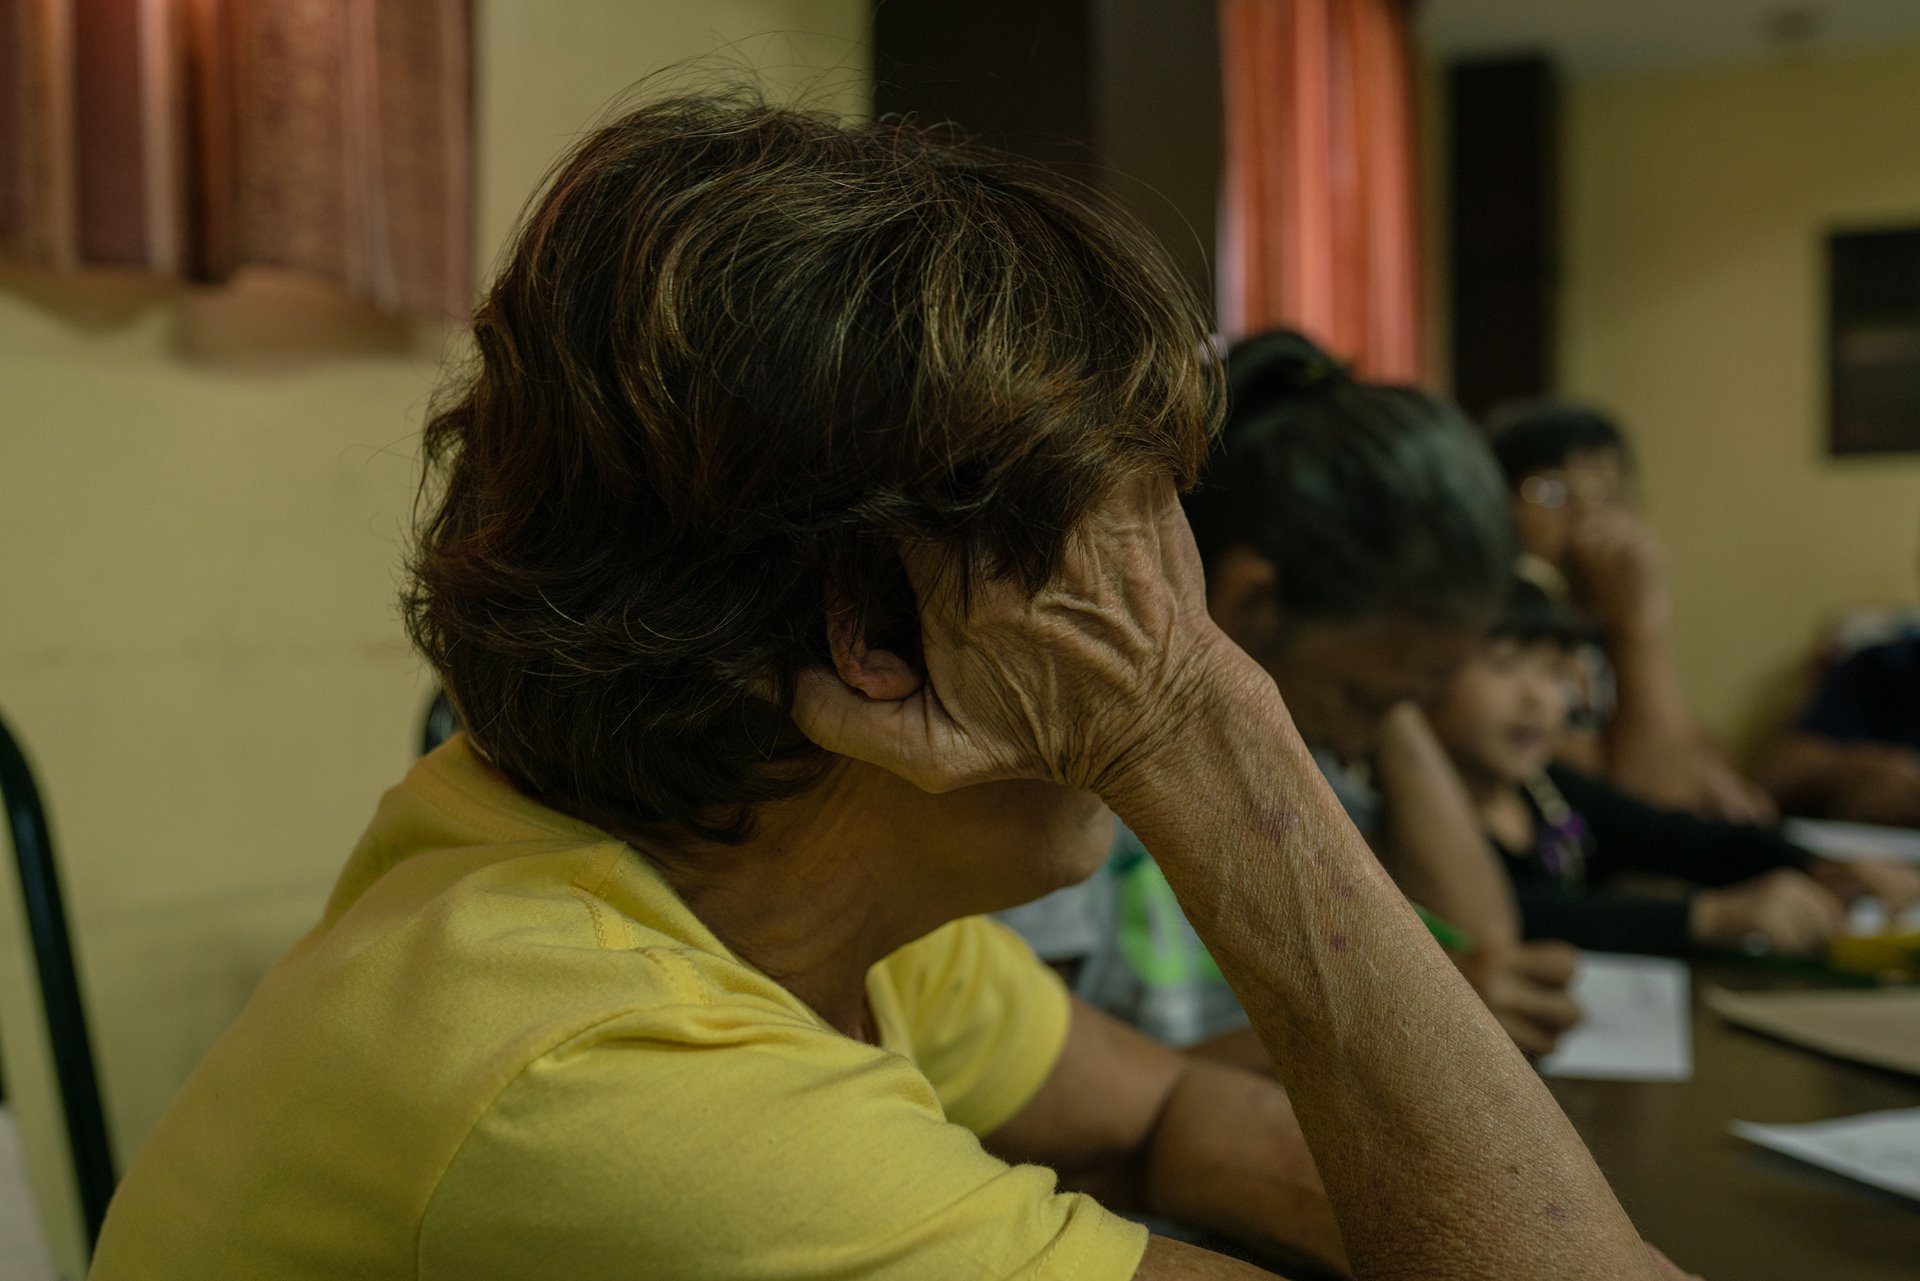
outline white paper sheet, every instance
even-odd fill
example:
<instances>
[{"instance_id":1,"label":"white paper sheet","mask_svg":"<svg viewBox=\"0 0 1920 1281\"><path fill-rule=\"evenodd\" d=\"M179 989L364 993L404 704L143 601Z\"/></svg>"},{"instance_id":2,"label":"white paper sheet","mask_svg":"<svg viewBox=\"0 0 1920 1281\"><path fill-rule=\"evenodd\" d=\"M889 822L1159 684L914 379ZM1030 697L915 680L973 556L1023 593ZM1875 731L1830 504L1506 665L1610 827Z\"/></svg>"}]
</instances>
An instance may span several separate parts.
<instances>
[{"instance_id":1,"label":"white paper sheet","mask_svg":"<svg viewBox=\"0 0 1920 1281\"><path fill-rule=\"evenodd\" d=\"M1822 856L1839 861L1873 857L1883 857L1920 865L1920 830L1821 820L1789 819L1782 824L1782 834L1788 839Z\"/></svg>"},{"instance_id":2,"label":"white paper sheet","mask_svg":"<svg viewBox=\"0 0 1920 1281\"><path fill-rule=\"evenodd\" d=\"M1691 1050L1688 971L1683 962L1667 958L1585 953L1571 991L1586 1016L1537 1067L1545 1075L1576 1078L1648 1081L1684 1081L1691 1076Z\"/></svg>"},{"instance_id":3,"label":"white paper sheet","mask_svg":"<svg viewBox=\"0 0 1920 1281\"><path fill-rule=\"evenodd\" d=\"M1869 1184L1920 1200L1920 1108L1885 1111L1818 1123L1795 1125L1763 1125L1734 1121L1732 1132L1753 1142Z\"/></svg>"},{"instance_id":4,"label":"white paper sheet","mask_svg":"<svg viewBox=\"0 0 1920 1281\"><path fill-rule=\"evenodd\" d=\"M9 1110L0 1105L0 1281L54 1281L55 1273L45 1241L36 1203L27 1182L17 1128Z\"/></svg>"}]
</instances>

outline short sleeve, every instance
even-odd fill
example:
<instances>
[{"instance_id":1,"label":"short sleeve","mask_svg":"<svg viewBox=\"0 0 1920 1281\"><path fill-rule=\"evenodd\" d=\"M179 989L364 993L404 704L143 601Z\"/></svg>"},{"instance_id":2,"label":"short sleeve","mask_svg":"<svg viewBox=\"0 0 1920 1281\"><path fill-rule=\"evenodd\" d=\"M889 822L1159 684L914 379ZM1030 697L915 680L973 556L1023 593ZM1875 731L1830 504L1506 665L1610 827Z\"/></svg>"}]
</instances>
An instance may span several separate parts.
<instances>
[{"instance_id":1,"label":"short sleeve","mask_svg":"<svg viewBox=\"0 0 1920 1281\"><path fill-rule=\"evenodd\" d=\"M1070 1019L1070 1003L1064 984L1010 928L985 918L969 918L951 923L882 962L901 1009L915 1060L935 1089L948 1120L984 1136L1008 1121L1037 1094L1063 1053Z\"/></svg>"},{"instance_id":2,"label":"short sleeve","mask_svg":"<svg viewBox=\"0 0 1920 1281\"><path fill-rule=\"evenodd\" d=\"M985 1152L973 1134L945 1120L928 1082L905 1058L816 1028L735 1025L718 1010L704 1020L702 1044L671 1043L606 1028L540 1058L510 1083L479 1120L441 1178L422 1221L419 1274L423 1281L611 1280L653 1275L695 1281L804 1281L815 1278L915 1281L944 1278L1018 1278L1034 1281L1121 1281L1132 1276L1145 1245L1145 1231L1079 1195L1058 1193L1052 1171L1008 1165Z\"/></svg>"}]
</instances>

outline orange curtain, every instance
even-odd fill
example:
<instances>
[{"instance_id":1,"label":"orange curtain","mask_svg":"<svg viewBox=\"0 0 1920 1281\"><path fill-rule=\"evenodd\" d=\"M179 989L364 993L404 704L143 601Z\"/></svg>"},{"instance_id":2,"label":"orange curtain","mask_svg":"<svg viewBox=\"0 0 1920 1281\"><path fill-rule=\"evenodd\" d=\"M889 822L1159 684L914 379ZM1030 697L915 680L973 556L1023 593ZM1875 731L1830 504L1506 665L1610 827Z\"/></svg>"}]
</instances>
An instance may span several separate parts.
<instances>
[{"instance_id":1,"label":"orange curtain","mask_svg":"<svg viewBox=\"0 0 1920 1281\"><path fill-rule=\"evenodd\" d=\"M1371 379L1411 382L1419 378L1422 352L1411 12L1413 0L1219 0L1224 101L1224 173L1219 261L1222 330L1231 339L1282 326L1300 329Z\"/></svg>"},{"instance_id":2,"label":"orange curtain","mask_svg":"<svg viewBox=\"0 0 1920 1281\"><path fill-rule=\"evenodd\" d=\"M389 310L464 319L471 307L471 0L0 0L0 258L58 268L112 265L217 282L249 266L288 268L322 275Z\"/></svg>"}]
</instances>

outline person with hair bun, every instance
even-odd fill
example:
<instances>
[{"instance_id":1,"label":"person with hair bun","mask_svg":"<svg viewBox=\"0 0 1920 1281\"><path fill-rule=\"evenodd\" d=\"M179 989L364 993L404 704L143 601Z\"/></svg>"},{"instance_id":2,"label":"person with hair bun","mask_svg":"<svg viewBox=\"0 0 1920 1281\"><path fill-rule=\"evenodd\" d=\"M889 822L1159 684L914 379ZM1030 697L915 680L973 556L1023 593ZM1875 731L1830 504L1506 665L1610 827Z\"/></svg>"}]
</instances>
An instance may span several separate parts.
<instances>
[{"instance_id":1,"label":"person with hair bun","mask_svg":"<svg viewBox=\"0 0 1920 1281\"><path fill-rule=\"evenodd\" d=\"M1242 341L1227 353L1228 413L1200 483L1184 500L1205 570L1210 614L1274 679L1300 732L1354 823L1412 898L1463 932L1450 954L1522 1049L1543 1055L1580 1016L1567 991L1577 956L1561 943L1524 943L1506 880L1486 849L1477 821L1421 711L1473 650L1497 606L1515 550L1500 477L1478 433L1457 410L1418 389L1360 382L1302 334L1277 330ZM1082 995L1167 1042L1258 1070L1267 1060L1240 1007L1144 847L1124 830L1103 876L1004 916L1050 960L1066 962Z\"/></svg>"},{"instance_id":2,"label":"person with hair bun","mask_svg":"<svg viewBox=\"0 0 1920 1281\"><path fill-rule=\"evenodd\" d=\"M1219 415L1203 313L1148 236L1097 196L1040 168L897 122L848 124L735 96L653 102L590 132L534 200L474 321L476 357L435 404L423 437L429 472L404 600L406 622L468 728L425 757L381 801L314 928L275 966L155 1128L112 1202L94 1263L95 1281L507 1279L1210 1281L1266 1275L1255 1265L1157 1236L1119 1211L1151 1212L1368 1278L1498 1276L1510 1281L1620 1281L1673 1275L1643 1244L1562 1113L1343 818L1270 680L1208 617L1200 561L1176 495L1198 477ZM1011 933L981 917L1085 877L1105 859L1114 813L1147 842L1267 1046L1281 1051L1279 1084L1181 1056L1075 1000Z\"/></svg>"},{"instance_id":3,"label":"person with hair bun","mask_svg":"<svg viewBox=\"0 0 1920 1281\"><path fill-rule=\"evenodd\" d=\"M1241 341L1228 353L1229 411L1201 482L1184 501L1207 574L1210 613L1276 680L1296 724L1357 826L1411 897L1466 931L1451 955L1523 1050L1544 1054L1580 1014L1566 992L1575 959L1561 946L1522 942L1510 899L1474 837L1472 818L1422 712L1473 648L1496 606L1514 548L1496 471L1478 434L1454 407L1416 388L1360 382L1303 335L1278 330Z\"/></svg>"}]
</instances>

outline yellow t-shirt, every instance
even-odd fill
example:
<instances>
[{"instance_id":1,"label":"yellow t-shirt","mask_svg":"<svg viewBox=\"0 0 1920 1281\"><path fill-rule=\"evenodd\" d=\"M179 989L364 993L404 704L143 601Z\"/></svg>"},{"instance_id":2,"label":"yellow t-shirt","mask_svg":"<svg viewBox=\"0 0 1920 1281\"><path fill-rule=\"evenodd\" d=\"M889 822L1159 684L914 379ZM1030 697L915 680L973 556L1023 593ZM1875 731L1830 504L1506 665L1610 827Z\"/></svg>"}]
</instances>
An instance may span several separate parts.
<instances>
[{"instance_id":1,"label":"yellow t-shirt","mask_svg":"<svg viewBox=\"0 0 1920 1281\"><path fill-rule=\"evenodd\" d=\"M957 921L899 951L869 972L869 1000L882 1045L868 1046L835 1032L779 985L730 953L627 845L521 797L456 737L385 796L318 925L272 971L171 1107L134 1163L111 1207L92 1273L96 1281L586 1278L1051 1278L1104 1281L1132 1276L1146 1233L1082 1196L1057 1193L1051 1171L996 1160L977 1142L1032 1098L1059 1057L1069 1014L1064 990L1012 934L980 918Z\"/></svg>"}]
</instances>

